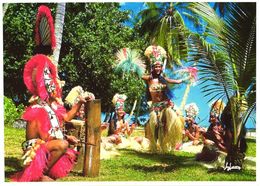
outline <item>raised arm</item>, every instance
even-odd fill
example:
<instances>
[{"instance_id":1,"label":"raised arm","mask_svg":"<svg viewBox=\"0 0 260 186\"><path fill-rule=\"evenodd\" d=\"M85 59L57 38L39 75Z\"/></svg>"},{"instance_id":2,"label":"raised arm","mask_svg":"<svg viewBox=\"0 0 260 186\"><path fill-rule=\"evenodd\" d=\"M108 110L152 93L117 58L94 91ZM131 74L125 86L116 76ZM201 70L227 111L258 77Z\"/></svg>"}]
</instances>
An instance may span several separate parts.
<instances>
[{"instance_id":1,"label":"raised arm","mask_svg":"<svg viewBox=\"0 0 260 186\"><path fill-rule=\"evenodd\" d=\"M79 96L78 98L79 100L77 104L76 102L76 104L72 106L71 110L66 113L64 117L64 120L67 122L74 118L76 114L80 109L81 105L87 101L87 100L91 100L95 99L95 96L91 93L89 94L84 98L83 96Z\"/></svg>"},{"instance_id":2,"label":"raised arm","mask_svg":"<svg viewBox=\"0 0 260 186\"><path fill-rule=\"evenodd\" d=\"M76 114L79 110L81 106L84 102L83 101L79 101L78 103L72 106L71 110L67 112L64 116L64 121L68 122L75 117Z\"/></svg>"}]
</instances>

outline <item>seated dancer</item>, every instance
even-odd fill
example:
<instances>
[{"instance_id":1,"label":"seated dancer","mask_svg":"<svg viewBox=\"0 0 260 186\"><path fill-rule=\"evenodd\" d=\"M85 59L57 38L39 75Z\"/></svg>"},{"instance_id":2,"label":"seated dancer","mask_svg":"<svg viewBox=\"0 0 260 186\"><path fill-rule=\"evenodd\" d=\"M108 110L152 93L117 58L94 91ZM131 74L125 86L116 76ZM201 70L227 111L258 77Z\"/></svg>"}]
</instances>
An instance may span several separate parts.
<instances>
[{"instance_id":1,"label":"seated dancer","mask_svg":"<svg viewBox=\"0 0 260 186\"><path fill-rule=\"evenodd\" d=\"M61 89L57 75L57 70L50 57L55 46L55 39L53 21L49 8L45 6L39 6L36 22L36 35L37 53L26 63L23 74L24 82L29 92L33 94L33 98L30 106L26 108L22 118L27 121L26 130L26 140L22 145L24 153L23 159L24 169L11 177L12 181L26 182L33 181L49 181L66 176L72 169L75 161L77 152L72 149L68 148L68 144L75 144L79 141L73 136L64 135L62 130L64 121L68 121L72 119L78 111L82 103L86 101L83 97L79 97L77 102L68 113L66 111L61 100Z\"/></svg>"},{"instance_id":2,"label":"seated dancer","mask_svg":"<svg viewBox=\"0 0 260 186\"><path fill-rule=\"evenodd\" d=\"M115 107L115 112L112 116L109 122L108 135L107 137L102 137L102 141L100 149L101 153L101 159L108 159L116 155L116 156L121 154L116 150L119 149L132 149L138 151L147 151L149 147L149 143L150 143L148 139L142 136L137 136L131 137L132 132L135 128L135 124L132 124L130 128L128 122L125 117L124 105L125 99L126 101L126 96L122 94L117 94L113 97L112 101Z\"/></svg>"},{"instance_id":3,"label":"seated dancer","mask_svg":"<svg viewBox=\"0 0 260 186\"><path fill-rule=\"evenodd\" d=\"M127 97L126 95L120 94L116 94L113 98L113 100L112 101L115 107L115 113L109 123L109 128L108 132L109 140L110 138L112 143L118 144L122 142L122 137L126 137L131 135L135 126L134 124L129 127L129 125L127 121L126 121L124 117L125 115L124 107L124 103Z\"/></svg>"},{"instance_id":4,"label":"seated dancer","mask_svg":"<svg viewBox=\"0 0 260 186\"><path fill-rule=\"evenodd\" d=\"M224 104L221 100L217 100L212 104L210 113L210 117L209 119L210 125L207 130L207 131L202 134L204 139L204 146L201 153L197 155L196 159L199 160L205 161L209 161L216 160L219 154L219 150L224 152L228 152L225 146L225 131L220 121L220 116L224 108Z\"/></svg>"},{"instance_id":5,"label":"seated dancer","mask_svg":"<svg viewBox=\"0 0 260 186\"><path fill-rule=\"evenodd\" d=\"M148 134L147 136L151 142L151 151L157 151L157 139L159 142L159 151L165 152L175 147L175 145L181 142L182 138L183 122L177 114L172 108L174 105L168 97L166 92L167 90L167 83L178 84L182 83L182 80L176 80L164 77L162 72L163 68L163 61L166 56L166 51L162 47L158 46L150 46L146 49L145 54L148 58L151 65L151 71L150 75L143 75L141 78L147 82L148 89L148 93L152 102L150 110L150 118L146 128Z\"/></svg>"},{"instance_id":6,"label":"seated dancer","mask_svg":"<svg viewBox=\"0 0 260 186\"><path fill-rule=\"evenodd\" d=\"M200 128L196 122L195 123L195 119L198 114L199 110L196 104L194 103L190 103L185 106L186 117L185 119L186 125L184 131L184 137L189 138L187 139L193 143L190 144L194 145L198 145L199 144L200 132Z\"/></svg>"}]
</instances>

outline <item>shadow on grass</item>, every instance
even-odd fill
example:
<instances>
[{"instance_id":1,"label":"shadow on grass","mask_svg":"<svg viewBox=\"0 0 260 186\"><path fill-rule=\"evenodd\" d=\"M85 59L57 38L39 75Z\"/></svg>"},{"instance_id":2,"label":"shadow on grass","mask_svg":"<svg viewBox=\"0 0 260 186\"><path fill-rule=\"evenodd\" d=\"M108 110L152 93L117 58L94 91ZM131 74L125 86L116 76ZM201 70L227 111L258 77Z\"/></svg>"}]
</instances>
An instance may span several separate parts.
<instances>
[{"instance_id":1,"label":"shadow on grass","mask_svg":"<svg viewBox=\"0 0 260 186\"><path fill-rule=\"evenodd\" d=\"M238 176L242 176L240 175L243 174L243 176L251 176L256 174L256 172L252 170L244 170L246 169L239 170L229 171L229 172L224 170L223 168L219 167L217 168L212 168L208 169L207 173L216 174L222 173L223 174L234 174Z\"/></svg>"},{"instance_id":2,"label":"shadow on grass","mask_svg":"<svg viewBox=\"0 0 260 186\"><path fill-rule=\"evenodd\" d=\"M133 166L129 166L129 168L133 168L135 170L146 172L174 172L172 171L176 170L176 165L159 165L147 166L141 165L143 166L139 165L131 165Z\"/></svg>"},{"instance_id":3,"label":"shadow on grass","mask_svg":"<svg viewBox=\"0 0 260 186\"><path fill-rule=\"evenodd\" d=\"M5 173L5 177L8 178L15 173L22 170L23 168L20 163L20 159L13 157L5 157L5 166L7 170L6 169ZM12 169L10 170L7 169Z\"/></svg>"},{"instance_id":4,"label":"shadow on grass","mask_svg":"<svg viewBox=\"0 0 260 186\"><path fill-rule=\"evenodd\" d=\"M252 138L247 138L246 140L247 144L248 142L255 143L256 143L256 139Z\"/></svg>"},{"instance_id":5,"label":"shadow on grass","mask_svg":"<svg viewBox=\"0 0 260 186\"><path fill-rule=\"evenodd\" d=\"M137 164L131 165L127 165L126 167L136 170L147 172L172 172L175 170L186 167L197 166L191 162L196 160L195 159L194 157L191 157L183 155L182 156L174 155L173 153L159 154L145 152L141 152L133 150L124 149L123 151L129 154L130 155L138 156L140 158L145 159L149 159L155 162L155 164L151 165L141 165Z\"/></svg>"}]
</instances>

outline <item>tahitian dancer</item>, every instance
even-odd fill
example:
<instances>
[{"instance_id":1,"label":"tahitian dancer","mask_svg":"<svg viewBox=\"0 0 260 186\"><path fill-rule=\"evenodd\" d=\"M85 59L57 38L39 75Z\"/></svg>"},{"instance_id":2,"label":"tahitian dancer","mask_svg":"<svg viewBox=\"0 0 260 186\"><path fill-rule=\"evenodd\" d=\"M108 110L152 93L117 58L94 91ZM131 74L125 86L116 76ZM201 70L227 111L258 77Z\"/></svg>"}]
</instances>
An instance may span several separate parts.
<instances>
[{"instance_id":1,"label":"tahitian dancer","mask_svg":"<svg viewBox=\"0 0 260 186\"><path fill-rule=\"evenodd\" d=\"M150 142L150 150L154 152L159 150L164 153L175 148L176 145L181 143L182 139L182 132L184 125L184 121L176 112L174 108L174 104L168 97L166 92L168 87L167 88L167 84L178 84L182 83L182 80L177 80L168 78L163 75L163 61L166 57L166 51L162 47L158 46L150 46L145 50L145 55L148 59L151 65L151 71L149 75L143 75L142 79L146 81L148 87L148 91L150 98L151 103L150 112L150 118L147 124L146 128Z\"/></svg>"}]
</instances>

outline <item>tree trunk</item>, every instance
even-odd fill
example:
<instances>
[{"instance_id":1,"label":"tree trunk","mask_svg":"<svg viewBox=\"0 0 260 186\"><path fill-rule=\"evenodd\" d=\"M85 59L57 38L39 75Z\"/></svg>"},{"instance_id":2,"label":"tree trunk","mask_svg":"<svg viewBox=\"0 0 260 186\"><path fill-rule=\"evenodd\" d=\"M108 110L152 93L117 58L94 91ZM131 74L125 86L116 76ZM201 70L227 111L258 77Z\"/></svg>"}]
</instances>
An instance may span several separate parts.
<instances>
[{"instance_id":1,"label":"tree trunk","mask_svg":"<svg viewBox=\"0 0 260 186\"><path fill-rule=\"evenodd\" d=\"M4 3L3 6L3 18L8 8L9 4L8 3Z\"/></svg>"},{"instance_id":2,"label":"tree trunk","mask_svg":"<svg viewBox=\"0 0 260 186\"><path fill-rule=\"evenodd\" d=\"M58 3L57 6L57 10L55 20L55 29L56 43L56 47L53 54L54 63L57 67L58 64L60 52L62 40L62 36L63 32L64 21L65 13L66 3Z\"/></svg>"}]
</instances>

